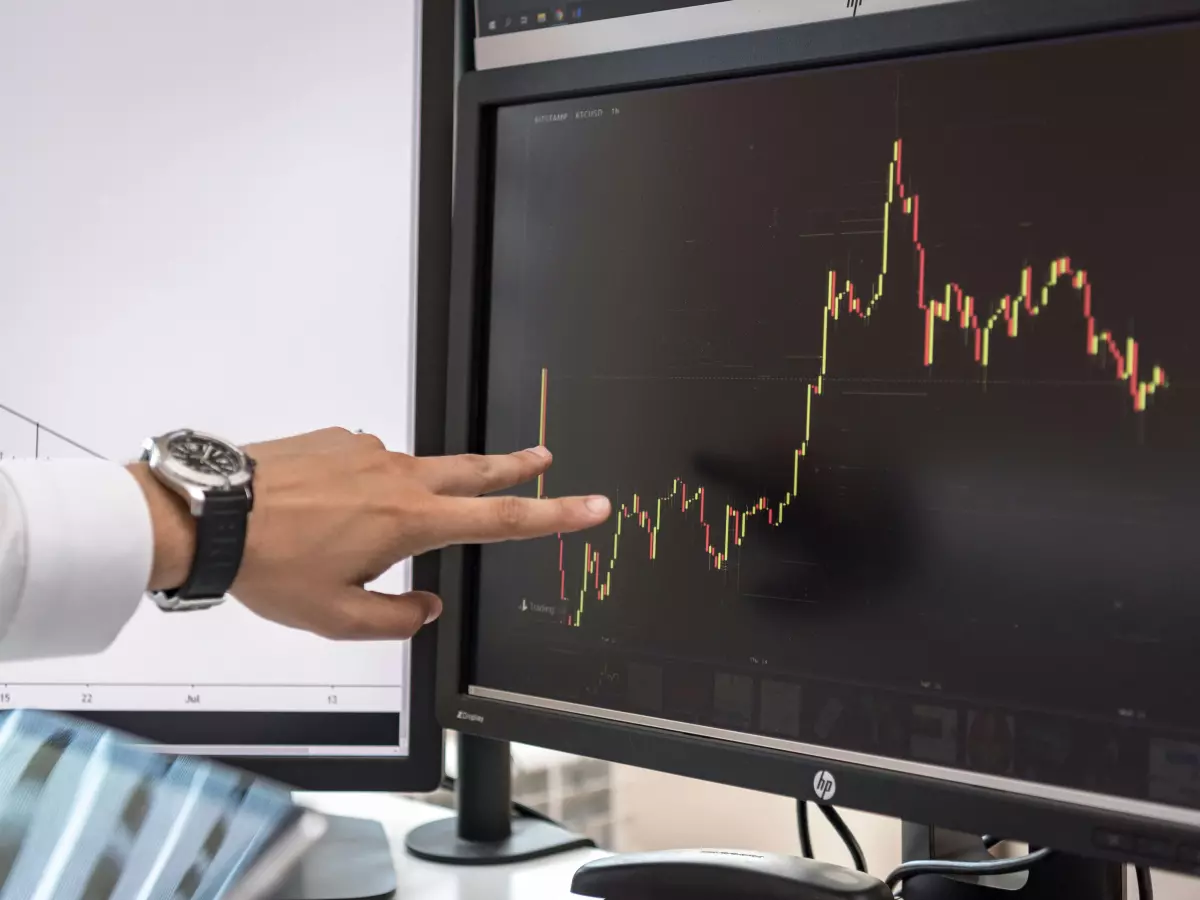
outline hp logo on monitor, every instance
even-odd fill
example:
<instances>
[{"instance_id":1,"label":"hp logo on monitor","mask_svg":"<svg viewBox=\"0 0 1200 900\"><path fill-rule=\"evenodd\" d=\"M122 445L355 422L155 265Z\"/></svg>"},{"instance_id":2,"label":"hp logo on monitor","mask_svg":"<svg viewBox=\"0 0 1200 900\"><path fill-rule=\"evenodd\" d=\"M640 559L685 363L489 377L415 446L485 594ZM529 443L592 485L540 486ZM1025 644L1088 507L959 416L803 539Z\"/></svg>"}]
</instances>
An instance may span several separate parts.
<instances>
[{"instance_id":1,"label":"hp logo on monitor","mask_svg":"<svg viewBox=\"0 0 1200 900\"><path fill-rule=\"evenodd\" d=\"M814 791L818 799L822 801L827 801L832 799L836 792L836 780L831 772L823 770L817 773L814 777L813 784Z\"/></svg>"}]
</instances>

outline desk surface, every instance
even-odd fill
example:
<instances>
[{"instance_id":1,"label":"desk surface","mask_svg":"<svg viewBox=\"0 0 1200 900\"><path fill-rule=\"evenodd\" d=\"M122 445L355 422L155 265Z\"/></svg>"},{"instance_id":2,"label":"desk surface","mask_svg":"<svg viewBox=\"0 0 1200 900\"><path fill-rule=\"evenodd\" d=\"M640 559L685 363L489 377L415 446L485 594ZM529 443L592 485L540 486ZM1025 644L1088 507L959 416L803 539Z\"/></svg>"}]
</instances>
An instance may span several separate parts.
<instances>
[{"instance_id":1,"label":"desk surface","mask_svg":"<svg viewBox=\"0 0 1200 900\"><path fill-rule=\"evenodd\" d=\"M397 900L549 900L565 900L572 897L569 887L574 871L587 861L609 855L600 850L581 850L515 865L463 867L434 864L413 858L405 852L405 837L411 828L452 815L449 810L421 802L386 794L341 794L301 793L296 797L307 806L329 814L371 819L381 822L391 844L398 880Z\"/></svg>"}]
</instances>

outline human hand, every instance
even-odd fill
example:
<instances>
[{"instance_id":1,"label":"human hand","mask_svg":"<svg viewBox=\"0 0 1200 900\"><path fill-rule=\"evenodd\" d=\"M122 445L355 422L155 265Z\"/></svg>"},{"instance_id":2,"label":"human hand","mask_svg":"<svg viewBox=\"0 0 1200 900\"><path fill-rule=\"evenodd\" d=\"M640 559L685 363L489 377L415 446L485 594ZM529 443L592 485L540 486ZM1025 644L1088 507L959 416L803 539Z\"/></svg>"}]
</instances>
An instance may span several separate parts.
<instances>
[{"instance_id":1,"label":"human hand","mask_svg":"<svg viewBox=\"0 0 1200 900\"><path fill-rule=\"evenodd\" d=\"M254 509L250 516L245 553L232 593L250 610L277 623L337 639L406 639L441 613L441 599L421 590L390 596L363 587L404 559L453 544L496 542L577 531L602 523L610 513L610 502L604 497L547 499L478 496L532 480L548 468L552 457L543 447L500 456L415 457L387 451L377 437L329 429L245 448L256 461ZM169 589L184 582L194 553L193 523L185 507L142 466L132 467L150 502L156 545L151 590Z\"/></svg>"}]
</instances>

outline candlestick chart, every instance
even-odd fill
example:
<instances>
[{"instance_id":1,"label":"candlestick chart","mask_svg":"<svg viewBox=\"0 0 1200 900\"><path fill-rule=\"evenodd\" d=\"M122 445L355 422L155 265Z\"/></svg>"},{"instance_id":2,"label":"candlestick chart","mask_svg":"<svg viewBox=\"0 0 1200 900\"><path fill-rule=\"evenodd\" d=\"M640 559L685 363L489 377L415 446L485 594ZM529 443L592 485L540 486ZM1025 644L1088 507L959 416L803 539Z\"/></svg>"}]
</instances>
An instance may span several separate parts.
<instances>
[{"instance_id":1,"label":"candlestick chart","mask_svg":"<svg viewBox=\"0 0 1200 900\"><path fill-rule=\"evenodd\" d=\"M903 139L896 139L887 168L887 197L883 204L881 263L866 291L830 270L825 283L817 373L805 392L802 437L792 455L792 484L774 497L763 496L747 507L706 504L706 488L674 477L669 489L652 496L634 495L616 508L611 541L584 542L582 560L569 559L563 536L557 537L559 600L574 606L564 621L569 627L583 627L589 603L602 603L613 597L612 579L624 544L626 554L638 553L656 561L660 531L674 519L694 532L697 557L714 572L727 567L732 549L742 547L757 527L780 528L797 494L801 463L815 440L820 440L820 405L831 369L830 326L847 318L867 322L882 301L904 302L905 287L888 283L889 256L896 252L892 242L909 245L916 260L917 283L911 309L922 321L923 344L906 352L919 354L922 366L932 370L940 353L958 351L952 344L940 350L939 335L944 331L961 331L981 382L985 383L997 340L1019 338L1024 316L1026 333L1052 302L1076 305L1081 340L1060 350L1106 370L1115 384L1128 393L1128 404L1134 414L1144 414L1153 398L1171 383L1162 364L1144 362L1144 352L1135 337L1117 335L1098 318L1093 301L1094 286L1087 271L1066 255L1049 261L1047 275L1039 281L1032 266L1023 266L1016 275L1017 290L990 302L980 301L958 282L945 283L941 297L927 295L928 251L920 236L921 195L908 188L903 176ZM544 367L540 376L538 443L547 443L547 406L552 374ZM911 222L907 228L892 228L892 219L902 216ZM546 496L545 476L538 476L537 497Z\"/></svg>"},{"instance_id":2,"label":"candlestick chart","mask_svg":"<svg viewBox=\"0 0 1200 900\"><path fill-rule=\"evenodd\" d=\"M471 685L478 690L921 759L920 741L881 748L867 725L846 723L865 696L876 708L953 703L1026 715L1081 716L1080 746L1119 704L1148 729L1200 731L1179 673L1193 672L1200 633L1194 523L1200 512L1200 366L1194 248L1200 197L1200 126L1161 85L1200 79L1200 30L1193 27L823 68L514 106L497 112L481 387L482 450L495 454L541 442L555 455L549 471L516 493L543 498L603 493L614 503L610 520L585 532L480 548L465 602L474 612Z\"/></svg>"}]
</instances>

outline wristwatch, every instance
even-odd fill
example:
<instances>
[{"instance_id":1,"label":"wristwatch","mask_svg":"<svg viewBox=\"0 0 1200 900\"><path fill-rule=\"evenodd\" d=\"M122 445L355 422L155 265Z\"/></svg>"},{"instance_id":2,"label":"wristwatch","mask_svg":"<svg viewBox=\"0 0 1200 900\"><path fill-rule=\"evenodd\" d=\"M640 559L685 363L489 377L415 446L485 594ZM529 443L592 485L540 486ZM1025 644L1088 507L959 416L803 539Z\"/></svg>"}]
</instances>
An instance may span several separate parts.
<instances>
[{"instance_id":1,"label":"wristwatch","mask_svg":"<svg viewBox=\"0 0 1200 900\"><path fill-rule=\"evenodd\" d=\"M162 610L179 611L209 608L220 604L236 578L243 556L249 515L253 504L254 461L238 446L228 441L195 430L179 430L145 440L142 459L160 482L183 498L196 522L195 554L187 579L176 589L151 593L151 597Z\"/></svg>"}]
</instances>

